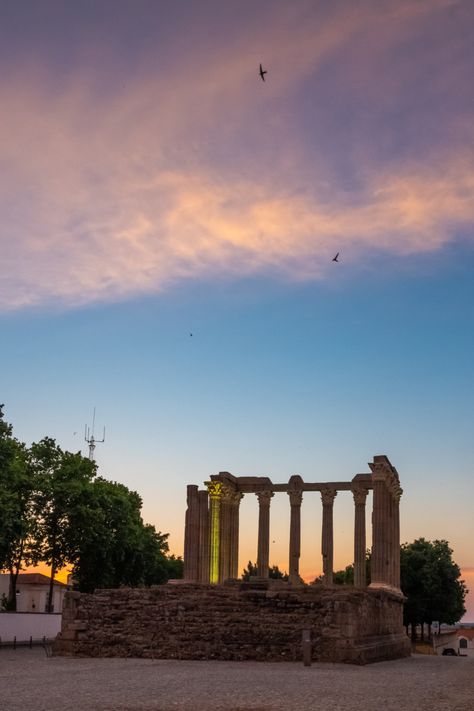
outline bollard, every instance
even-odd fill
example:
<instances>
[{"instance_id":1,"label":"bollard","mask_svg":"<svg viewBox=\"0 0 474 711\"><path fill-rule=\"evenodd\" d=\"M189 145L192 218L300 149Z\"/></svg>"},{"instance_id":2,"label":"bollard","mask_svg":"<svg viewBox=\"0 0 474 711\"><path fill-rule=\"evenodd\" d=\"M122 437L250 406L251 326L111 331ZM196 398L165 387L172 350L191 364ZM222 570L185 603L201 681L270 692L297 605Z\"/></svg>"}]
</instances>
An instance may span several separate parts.
<instances>
[{"instance_id":1,"label":"bollard","mask_svg":"<svg viewBox=\"0 0 474 711\"><path fill-rule=\"evenodd\" d=\"M16 636L14 636L13 645L13 649L16 650Z\"/></svg>"},{"instance_id":2,"label":"bollard","mask_svg":"<svg viewBox=\"0 0 474 711\"><path fill-rule=\"evenodd\" d=\"M32 636L30 636L29 645L30 650L32 647Z\"/></svg>"},{"instance_id":3,"label":"bollard","mask_svg":"<svg viewBox=\"0 0 474 711\"><path fill-rule=\"evenodd\" d=\"M304 666L311 666L312 649L311 644L311 629L302 629L302 646L303 660Z\"/></svg>"}]
</instances>

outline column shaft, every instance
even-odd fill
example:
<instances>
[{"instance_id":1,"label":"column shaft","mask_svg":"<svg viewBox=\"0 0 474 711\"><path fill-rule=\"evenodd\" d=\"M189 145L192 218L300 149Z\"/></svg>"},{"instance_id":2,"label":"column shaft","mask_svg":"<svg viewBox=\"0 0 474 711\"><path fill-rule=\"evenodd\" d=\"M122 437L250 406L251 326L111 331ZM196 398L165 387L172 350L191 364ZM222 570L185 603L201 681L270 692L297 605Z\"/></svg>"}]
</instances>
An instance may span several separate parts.
<instances>
[{"instance_id":1,"label":"column shaft","mask_svg":"<svg viewBox=\"0 0 474 711\"><path fill-rule=\"evenodd\" d=\"M205 489L198 492L199 508L199 570L198 579L202 582L209 582L209 512L208 493Z\"/></svg>"},{"instance_id":2,"label":"column shaft","mask_svg":"<svg viewBox=\"0 0 474 711\"><path fill-rule=\"evenodd\" d=\"M321 548L322 552L323 569L324 585L332 585L333 581L333 505L334 499L337 494L336 490L331 488L321 489L321 497L323 505L322 532L322 544Z\"/></svg>"},{"instance_id":3,"label":"column shaft","mask_svg":"<svg viewBox=\"0 0 474 711\"><path fill-rule=\"evenodd\" d=\"M222 490L222 486L221 482L210 481L212 482L206 482L210 498L209 521L209 582L216 583L220 582L219 578L220 544L220 513Z\"/></svg>"},{"instance_id":4,"label":"column shaft","mask_svg":"<svg viewBox=\"0 0 474 711\"><path fill-rule=\"evenodd\" d=\"M299 568L301 529L301 513L302 491L289 491L290 503L291 510L290 517L290 531L289 554L289 582L297 585L300 581Z\"/></svg>"},{"instance_id":5,"label":"column shaft","mask_svg":"<svg viewBox=\"0 0 474 711\"><path fill-rule=\"evenodd\" d=\"M367 490L361 487L353 488L353 494L355 506L354 539L354 587L363 588L367 586L366 577L366 505Z\"/></svg>"},{"instance_id":6,"label":"column shaft","mask_svg":"<svg viewBox=\"0 0 474 711\"><path fill-rule=\"evenodd\" d=\"M269 547L270 525L270 501L273 493L269 491L257 493L259 504L259 516L258 539L257 568L259 577L269 578Z\"/></svg>"},{"instance_id":7,"label":"column shaft","mask_svg":"<svg viewBox=\"0 0 474 711\"><path fill-rule=\"evenodd\" d=\"M187 490L187 502L188 506L186 514L185 525L185 579L190 580L197 580L199 568L199 514L198 487L194 485L188 485Z\"/></svg>"}]
</instances>

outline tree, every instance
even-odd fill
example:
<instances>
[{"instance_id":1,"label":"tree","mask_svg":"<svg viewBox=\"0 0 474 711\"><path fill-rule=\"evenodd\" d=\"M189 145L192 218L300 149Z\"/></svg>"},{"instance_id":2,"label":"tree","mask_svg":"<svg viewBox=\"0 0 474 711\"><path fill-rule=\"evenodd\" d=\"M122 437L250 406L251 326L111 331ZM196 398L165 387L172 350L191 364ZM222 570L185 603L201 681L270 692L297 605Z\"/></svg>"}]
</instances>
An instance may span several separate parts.
<instances>
[{"instance_id":1,"label":"tree","mask_svg":"<svg viewBox=\"0 0 474 711\"><path fill-rule=\"evenodd\" d=\"M416 625L427 623L430 630L432 623L435 619L440 623L453 624L459 621L465 612L464 602L467 591L464 581L460 580L460 568L452 559L452 552L447 541L443 540L428 541L421 537L410 544L405 543L401 547L401 588L407 600L404 606L404 626L411 625L413 637L416 632Z\"/></svg>"},{"instance_id":2,"label":"tree","mask_svg":"<svg viewBox=\"0 0 474 711\"><path fill-rule=\"evenodd\" d=\"M46 437L39 442L32 444L29 453L30 462L36 476L36 488L33 498L34 529L28 552L33 563L42 561L51 566L50 584L46 608L47 612L52 612L53 602L54 579L57 572L74 560L77 554L76 542L71 523L75 508L80 505L82 491L96 474L95 463L78 453L63 452L52 438Z\"/></svg>"},{"instance_id":3,"label":"tree","mask_svg":"<svg viewBox=\"0 0 474 711\"><path fill-rule=\"evenodd\" d=\"M3 404L0 409L0 569L6 569L10 572L9 590L8 597L4 605L9 610L16 611L16 589L17 579L25 557L25 548L31 535L33 525L32 498L35 485L35 479L32 471L29 466L26 447L15 438L12 433L12 426L3 420Z\"/></svg>"},{"instance_id":4,"label":"tree","mask_svg":"<svg viewBox=\"0 0 474 711\"><path fill-rule=\"evenodd\" d=\"M337 585L347 585L354 586L354 565L350 564L342 570L336 571L333 574L333 583ZM370 549L366 549L366 584L369 585L371 580L371 553ZM318 584L322 584L325 576L321 575L315 579L314 583Z\"/></svg>"},{"instance_id":5,"label":"tree","mask_svg":"<svg viewBox=\"0 0 474 711\"><path fill-rule=\"evenodd\" d=\"M249 581L251 577L258 577L258 569L257 564L253 564L250 560L247 566L242 573L241 579L245 581ZM272 565L274 566L269 567L269 579L278 579L283 580L287 582L289 577L287 573L282 572L277 565Z\"/></svg>"},{"instance_id":6,"label":"tree","mask_svg":"<svg viewBox=\"0 0 474 711\"><path fill-rule=\"evenodd\" d=\"M82 489L80 500L70 518L71 539L75 539L73 565L73 578L78 589L84 592L92 592L97 588L114 588L122 586L146 586L164 583L171 577L178 578L183 576L183 560L169 555L168 534L163 534L149 524L144 524L140 514L142 502L139 495L122 484L98 477Z\"/></svg>"}]
</instances>

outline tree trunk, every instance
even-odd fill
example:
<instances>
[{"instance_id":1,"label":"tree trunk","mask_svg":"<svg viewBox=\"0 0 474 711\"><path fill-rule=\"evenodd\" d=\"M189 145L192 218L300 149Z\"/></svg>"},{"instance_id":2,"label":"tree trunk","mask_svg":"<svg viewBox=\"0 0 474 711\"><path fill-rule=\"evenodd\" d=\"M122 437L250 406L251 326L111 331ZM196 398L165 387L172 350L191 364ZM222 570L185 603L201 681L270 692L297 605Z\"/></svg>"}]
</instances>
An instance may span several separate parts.
<instances>
[{"instance_id":1,"label":"tree trunk","mask_svg":"<svg viewBox=\"0 0 474 711\"><path fill-rule=\"evenodd\" d=\"M16 612L17 606L17 599L16 592L17 580L19 571L14 569L12 565L9 568L10 577L9 580L9 585L8 600L7 604L8 608L8 611Z\"/></svg>"},{"instance_id":2,"label":"tree trunk","mask_svg":"<svg viewBox=\"0 0 474 711\"><path fill-rule=\"evenodd\" d=\"M416 630L416 624L415 622L411 622L411 638L412 642L416 642L417 637Z\"/></svg>"},{"instance_id":3,"label":"tree trunk","mask_svg":"<svg viewBox=\"0 0 474 711\"><path fill-rule=\"evenodd\" d=\"M51 565L51 571L49 588L47 602L47 612L52 614L53 608L53 600L54 586L55 566L54 559Z\"/></svg>"}]
</instances>

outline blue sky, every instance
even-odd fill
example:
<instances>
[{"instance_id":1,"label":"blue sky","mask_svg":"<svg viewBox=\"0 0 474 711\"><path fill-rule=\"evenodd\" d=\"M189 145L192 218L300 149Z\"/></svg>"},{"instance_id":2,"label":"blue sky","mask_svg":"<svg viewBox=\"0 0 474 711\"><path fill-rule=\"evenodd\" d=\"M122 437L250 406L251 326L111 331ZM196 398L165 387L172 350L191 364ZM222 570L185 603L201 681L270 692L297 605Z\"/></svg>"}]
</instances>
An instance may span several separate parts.
<instances>
[{"instance_id":1,"label":"blue sky","mask_svg":"<svg viewBox=\"0 0 474 711\"><path fill-rule=\"evenodd\" d=\"M1 366L0 399L18 437L29 442L51 434L66 448L84 450L83 429L96 405L98 434L106 425L106 442L96 449L101 474L128 484L144 497L144 518L170 534L171 549L181 553L186 483L202 483L211 473L265 474L280 482L297 472L307 480L347 479L364 470L374 454L386 453L398 470L403 488L402 540L447 538L464 570L473 569L473 437L474 95L472 91L474 6L459 0L362 2L355 13L350 2L236 3L103 2L5 4L0 32L0 60L6 69L0 81L3 110L0 120L0 181L2 277L0 281ZM319 502L309 499L305 508L302 570L309 576L319 572ZM350 562L352 508L342 496L336 500L336 566ZM286 567L288 502L273 500L274 561ZM246 499L242 507L242 562L256 556L256 504ZM269 71L264 85L257 76L260 61Z\"/></svg>"}]
</instances>

